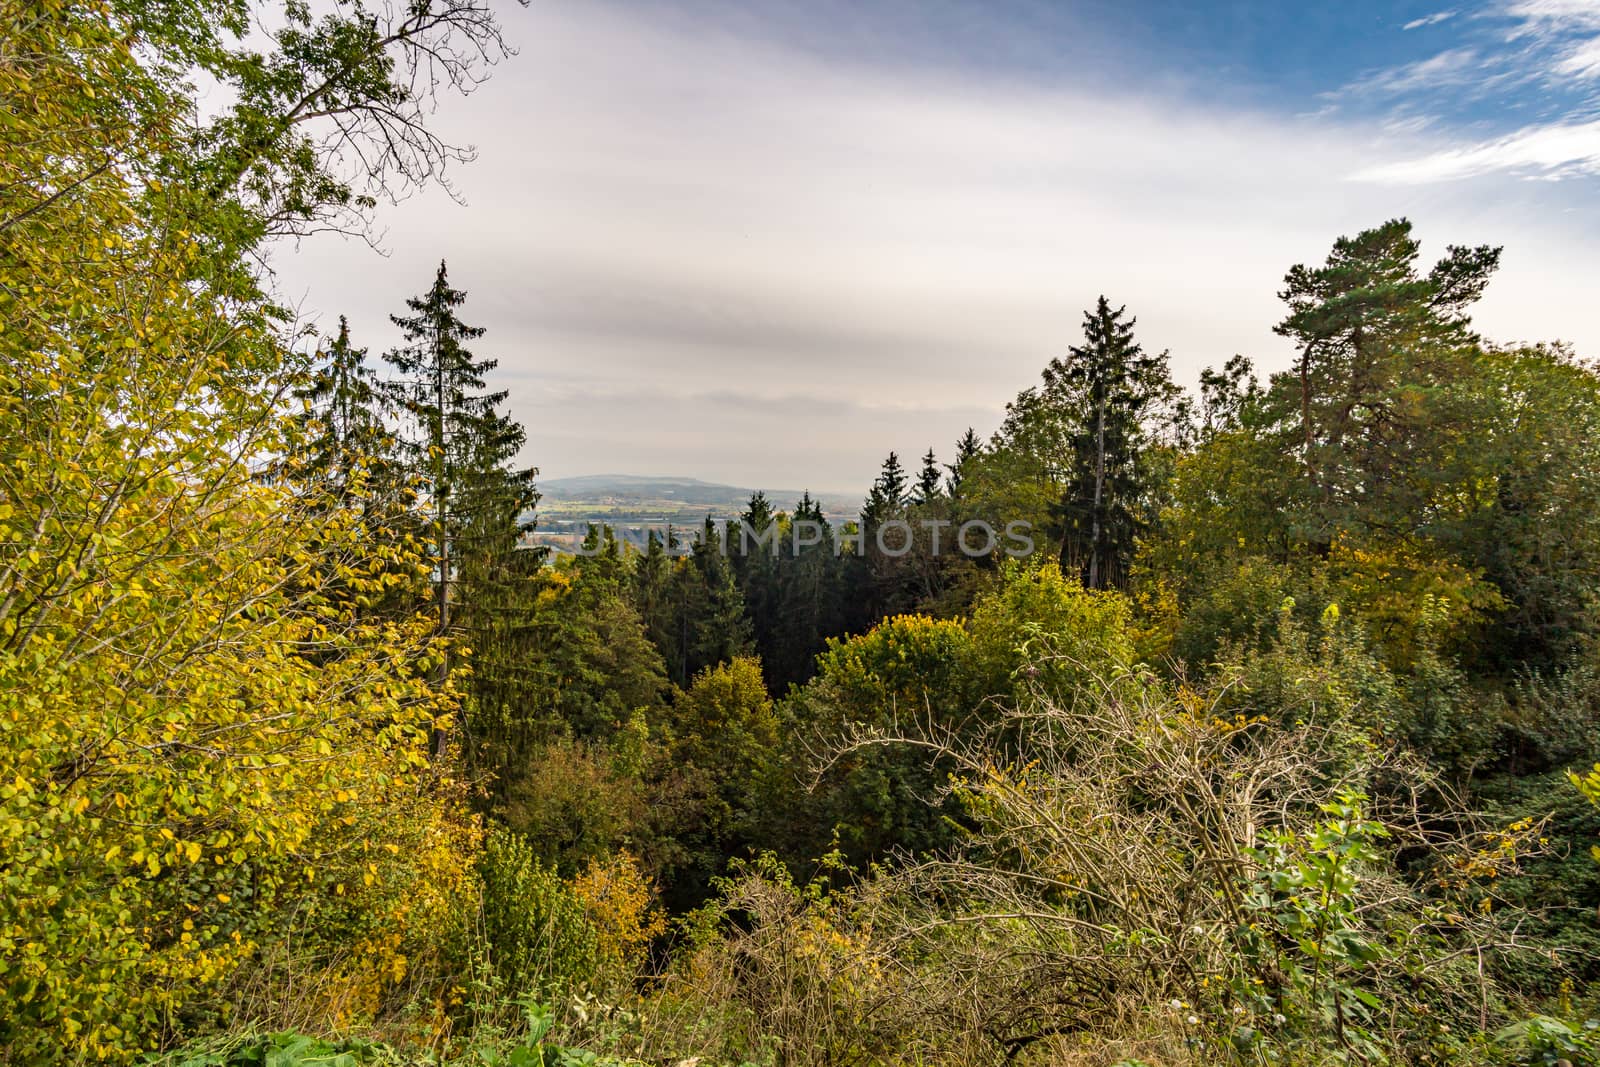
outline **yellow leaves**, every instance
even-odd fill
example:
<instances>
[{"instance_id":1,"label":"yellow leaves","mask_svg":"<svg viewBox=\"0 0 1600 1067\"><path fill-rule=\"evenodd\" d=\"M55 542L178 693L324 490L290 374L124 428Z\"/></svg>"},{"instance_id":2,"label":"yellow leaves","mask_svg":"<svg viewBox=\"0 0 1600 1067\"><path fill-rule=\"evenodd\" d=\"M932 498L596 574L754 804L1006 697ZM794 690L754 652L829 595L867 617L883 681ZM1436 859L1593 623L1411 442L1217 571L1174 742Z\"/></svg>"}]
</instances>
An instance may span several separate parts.
<instances>
[{"instance_id":1,"label":"yellow leaves","mask_svg":"<svg viewBox=\"0 0 1600 1067\"><path fill-rule=\"evenodd\" d=\"M652 903L651 887L642 874L636 859L625 850L603 860L595 859L568 884L582 903L597 933L601 955L625 967L634 966L650 941L666 931L666 918Z\"/></svg>"},{"instance_id":2,"label":"yellow leaves","mask_svg":"<svg viewBox=\"0 0 1600 1067\"><path fill-rule=\"evenodd\" d=\"M399 976L442 927L468 876L475 831L439 798L449 779L423 779L422 727L451 704L415 665L430 644L426 619L398 619L380 628L343 611L309 619L300 599L317 600L328 560L349 583L380 582L390 570L422 569L420 554L367 544L359 524L311 512L284 487L260 483L252 464L281 451L274 390L284 351L249 300L224 300L193 280L203 252L192 225L165 230L166 219L141 219L125 183L140 165L112 168L45 210L21 216L53 180L85 174L108 154L166 150L160 129L134 138L114 118L134 109L100 108L107 121L83 122L82 100L117 98L137 69L123 42L108 39L111 7L52 3L58 17L28 19L0 75L0 94L22 85L31 110L0 119L5 163L41 181L0 183L0 217L16 223L7 240L28 251L5 281L11 298L0 318L0 532L12 575L27 587L0 625L0 839L13 906L0 913L0 984L31 1002L6 1035L37 1030L53 1059L124 1058L149 1043L144 1021L221 1008L216 989L257 953L252 931L281 929L288 908L364 885L347 906L356 925L379 922L402 899L414 905L406 930L380 960L380 976ZM248 884L247 929L219 933L194 906L226 906ZM48 68L30 58L58 53L71 40L89 62ZM425 782L399 803L372 784L408 777ZM371 844L380 862L356 866L357 844ZM347 806L337 823L325 814L330 794Z\"/></svg>"}]
</instances>

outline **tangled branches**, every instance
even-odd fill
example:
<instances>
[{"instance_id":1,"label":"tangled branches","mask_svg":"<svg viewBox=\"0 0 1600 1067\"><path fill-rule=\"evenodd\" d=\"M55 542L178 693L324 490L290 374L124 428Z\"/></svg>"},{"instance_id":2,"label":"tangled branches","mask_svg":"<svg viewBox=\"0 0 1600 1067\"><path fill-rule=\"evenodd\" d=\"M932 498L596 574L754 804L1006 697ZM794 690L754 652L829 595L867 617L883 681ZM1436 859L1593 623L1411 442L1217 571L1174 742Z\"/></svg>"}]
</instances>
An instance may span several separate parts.
<instances>
[{"instance_id":1,"label":"tangled branches","mask_svg":"<svg viewBox=\"0 0 1600 1067\"><path fill-rule=\"evenodd\" d=\"M1517 950L1516 916L1487 889L1526 849L1537 830L1485 831L1460 809L1441 810L1444 795L1417 763L1374 747L1340 722L1282 725L1220 713L1226 692L1197 693L1130 672L1102 678L1063 703L1036 693L975 729L922 723L895 730L856 728L831 746L817 772L876 746L916 749L949 774L932 803L956 802L968 821L958 847L938 855L902 856L844 892L796 892L770 870L749 870L728 895L717 957L738 970L746 1003L772 1033L792 1035L784 1062L849 1063L887 1049L973 1063L1012 1058L1042 1043L1061 1045L1086 1032L1158 1036L1181 1055L1202 1060L1290 1053L1362 1063L1445 1048L1461 1033L1503 1020L1508 992L1496 983L1494 959Z\"/></svg>"}]
</instances>

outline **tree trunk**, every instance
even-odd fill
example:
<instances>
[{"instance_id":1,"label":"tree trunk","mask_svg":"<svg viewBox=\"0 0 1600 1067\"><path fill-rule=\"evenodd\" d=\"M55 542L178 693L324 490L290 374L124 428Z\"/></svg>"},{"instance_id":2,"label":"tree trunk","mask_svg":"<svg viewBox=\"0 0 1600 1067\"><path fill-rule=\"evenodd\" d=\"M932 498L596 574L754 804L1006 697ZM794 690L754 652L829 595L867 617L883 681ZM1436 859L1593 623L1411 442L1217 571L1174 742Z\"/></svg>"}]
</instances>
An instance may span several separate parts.
<instances>
[{"instance_id":1,"label":"tree trunk","mask_svg":"<svg viewBox=\"0 0 1600 1067\"><path fill-rule=\"evenodd\" d=\"M1102 395L1097 406L1097 450L1095 480L1091 510L1091 538L1088 579L1087 586L1092 589L1101 589L1101 509L1105 469L1105 399Z\"/></svg>"}]
</instances>

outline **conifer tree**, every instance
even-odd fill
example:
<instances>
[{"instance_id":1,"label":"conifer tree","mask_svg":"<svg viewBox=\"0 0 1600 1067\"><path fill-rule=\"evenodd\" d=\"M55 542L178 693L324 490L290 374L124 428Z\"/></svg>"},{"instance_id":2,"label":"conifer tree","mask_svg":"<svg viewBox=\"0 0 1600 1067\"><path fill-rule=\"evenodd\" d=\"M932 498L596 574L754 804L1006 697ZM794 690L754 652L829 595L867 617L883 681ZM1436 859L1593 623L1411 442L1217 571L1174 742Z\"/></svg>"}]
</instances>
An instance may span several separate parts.
<instances>
[{"instance_id":1,"label":"conifer tree","mask_svg":"<svg viewBox=\"0 0 1600 1067\"><path fill-rule=\"evenodd\" d=\"M532 524L523 518L539 499L533 485L536 469L511 467L526 438L521 426L499 410L508 393L488 390L483 376L497 366L497 360L476 358L466 345L484 334L483 328L466 325L457 315L467 293L450 286L443 260L427 294L406 301L412 314L390 318L402 329L406 344L386 354L399 376L391 391L411 421L404 447L424 496L430 523L429 540L435 564L435 612L440 631L451 628L451 590L462 556L505 559Z\"/></svg>"},{"instance_id":2,"label":"conifer tree","mask_svg":"<svg viewBox=\"0 0 1600 1067\"><path fill-rule=\"evenodd\" d=\"M845 609L841 601L844 562L835 551L835 534L819 503L806 492L795 506L792 521L806 532L801 544L794 537L784 542L779 587L780 616L784 625L769 659L763 654L763 668L770 690L782 693L792 684L804 683L814 673L815 656L825 648L827 638L845 633Z\"/></svg>"},{"instance_id":3,"label":"conifer tree","mask_svg":"<svg viewBox=\"0 0 1600 1067\"><path fill-rule=\"evenodd\" d=\"M1084 344L1071 348L1068 360L1052 360L1044 375L1047 394L1060 391L1073 399L1080 414L1071 436L1067 487L1053 514L1060 527L1062 564L1080 571L1087 587L1098 589L1119 585L1125 580L1142 522L1140 499L1148 487L1143 452L1152 444L1150 424L1161 404L1171 400L1174 390L1168 374L1166 354L1148 356L1133 336L1136 319L1125 317L1126 307L1113 308L1103 295L1084 317Z\"/></svg>"},{"instance_id":4,"label":"conifer tree","mask_svg":"<svg viewBox=\"0 0 1600 1067\"><path fill-rule=\"evenodd\" d=\"M751 497L745 510L728 530L729 546L734 573L741 592L755 647L764 663L775 658L778 644L783 640L784 621L780 613L779 586L783 524L763 492L757 491Z\"/></svg>"},{"instance_id":5,"label":"conifer tree","mask_svg":"<svg viewBox=\"0 0 1600 1067\"><path fill-rule=\"evenodd\" d=\"M867 498L866 513L875 519L891 518L903 508L907 497L907 477L896 453L891 451L881 466L880 472Z\"/></svg>"},{"instance_id":6,"label":"conifer tree","mask_svg":"<svg viewBox=\"0 0 1600 1067\"><path fill-rule=\"evenodd\" d=\"M632 603L647 634L667 665L677 662L675 642L672 559L668 554L666 538L653 529L647 533L646 551L635 559L630 577ZM669 528L667 538L672 536Z\"/></svg>"},{"instance_id":7,"label":"conifer tree","mask_svg":"<svg viewBox=\"0 0 1600 1067\"><path fill-rule=\"evenodd\" d=\"M1454 246L1425 274L1417 269L1419 246L1408 220L1398 219L1337 241L1322 267L1294 266L1287 274L1281 296L1290 312L1274 329L1294 341L1300 351L1293 373L1274 380L1273 407L1294 434L1282 447L1302 465L1304 483L1298 535L1316 554L1325 554L1339 530L1359 526L1393 527L1428 513L1429 479L1401 477L1407 468L1444 466L1450 446L1433 425L1444 384L1471 374L1478 345L1467 311L1483 292L1499 263L1500 248ZM1441 446L1438 455L1423 455L1435 443Z\"/></svg>"},{"instance_id":8,"label":"conifer tree","mask_svg":"<svg viewBox=\"0 0 1600 1067\"><path fill-rule=\"evenodd\" d=\"M381 478L392 465L394 442L384 422L381 407L381 386L373 369L365 364L368 349L353 346L346 317L340 315L338 332L320 355L321 364L295 396L306 405L302 421L308 436L296 465L299 476L324 488L336 503L345 504L363 487L353 483Z\"/></svg>"},{"instance_id":9,"label":"conifer tree","mask_svg":"<svg viewBox=\"0 0 1600 1067\"><path fill-rule=\"evenodd\" d=\"M701 670L751 651L751 630L740 591L714 519L708 516L688 556L678 560L673 577L673 594L675 633L672 644L676 657L667 664L672 682L684 687Z\"/></svg>"},{"instance_id":10,"label":"conifer tree","mask_svg":"<svg viewBox=\"0 0 1600 1067\"><path fill-rule=\"evenodd\" d=\"M865 566L856 569L862 585L859 602L865 609L867 623L910 606L905 588L907 576L900 549L909 536L904 528L890 533L884 526L892 520L903 522L910 495L907 475L895 452L890 451L864 503L860 524L858 551ZM879 547L880 530L884 541L884 550Z\"/></svg>"},{"instance_id":11,"label":"conifer tree","mask_svg":"<svg viewBox=\"0 0 1600 1067\"><path fill-rule=\"evenodd\" d=\"M926 505L940 495L943 477L933 449L931 447L923 458L922 465L915 488L914 503Z\"/></svg>"},{"instance_id":12,"label":"conifer tree","mask_svg":"<svg viewBox=\"0 0 1600 1067\"><path fill-rule=\"evenodd\" d=\"M297 419L298 439L286 451L281 469L291 482L310 496L315 509L342 510L358 519L366 543L396 549L419 532L414 497L397 453L398 443L385 421L384 385L365 361L368 349L353 346L346 318L340 316L338 333L328 341L307 381L294 393L305 407ZM336 561L328 560L328 587L352 595L347 605L367 617L382 615L398 617L414 612L427 600L427 585L413 573L390 573L382 596L345 590Z\"/></svg>"},{"instance_id":13,"label":"conifer tree","mask_svg":"<svg viewBox=\"0 0 1600 1067\"><path fill-rule=\"evenodd\" d=\"M954 461L946 466L947 475L946 482L947 495L953 498L959 496L963 476L962 472L964 465L981 451L981 444L973 428L969 427L957 443Z\"/></svg>"}]
</instances>

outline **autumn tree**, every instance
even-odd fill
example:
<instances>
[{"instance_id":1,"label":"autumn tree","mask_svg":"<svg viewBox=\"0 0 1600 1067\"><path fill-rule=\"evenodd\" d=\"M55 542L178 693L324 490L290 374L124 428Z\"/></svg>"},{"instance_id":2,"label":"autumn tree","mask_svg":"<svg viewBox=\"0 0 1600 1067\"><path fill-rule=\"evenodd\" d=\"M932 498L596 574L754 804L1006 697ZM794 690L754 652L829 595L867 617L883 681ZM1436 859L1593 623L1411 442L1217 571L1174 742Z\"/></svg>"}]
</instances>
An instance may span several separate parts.
<instances>
[{"instance_id":1,"label":"autumn tree","mask_svg":"<svg viewBox=\"0 0 1600 1067\"><path fill-rule=\"evenodd\" d=\"M0 320L0 659L0 845L7 873L0 897L0 986L7 990L0 1057L15 1062L134 1058L229 1010L229 982L281 988L285 970L318 964L323 989L295 1007L301 1018L333 1019L335 1001L362 1011L411 974L448 973L447 933L469 891L474 836L446 764L429 764L424 739L454 711L453 681L429 674L440 653L428 621L413 615L373 620L359 606L427 565L402 546L369 538L352 510L280 478L282 457L306 453L308 438L288 397L307 376L251 257L279 223L362 206L326 177L335 163L322 136L370 105L426 104L434 83L405 80L405 48L452 54L465 38L491 42L498 31L482 8L411 8L407 29L350 4L315 25L302 5L243 46L254 8L203 2L170 6L0 4ZM191 83L197 70L240 92L224 117L202 124ZM385 153L380 126L346 126L347 160ZM423 120L407 136L431 138Z\"/></svg>"}]
</instances>

